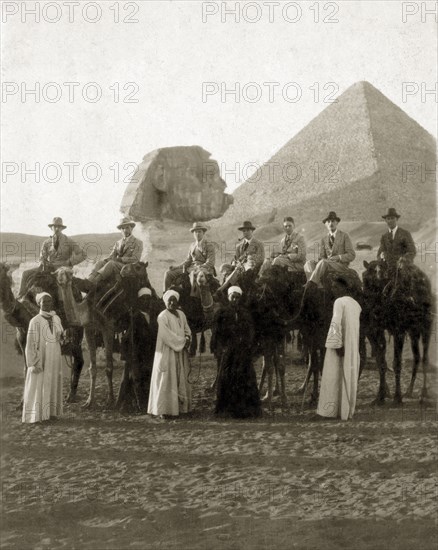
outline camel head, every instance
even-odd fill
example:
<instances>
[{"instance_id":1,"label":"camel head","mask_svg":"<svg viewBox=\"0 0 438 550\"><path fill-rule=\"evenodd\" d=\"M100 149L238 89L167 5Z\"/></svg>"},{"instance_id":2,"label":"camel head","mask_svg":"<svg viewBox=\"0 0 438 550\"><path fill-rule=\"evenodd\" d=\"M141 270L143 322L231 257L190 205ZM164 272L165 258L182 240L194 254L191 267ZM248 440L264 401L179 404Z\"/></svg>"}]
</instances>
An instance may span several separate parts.
<instances>
[{"instance_id":1,"label":"camel head","mask_svg":"<svg viewBox=\"0 0 438 550\"><path fill-rule=\"evenodd\" d=\"M0 263L0 303L4 304L7 300L7 296L12 296L12 289L11 291L12 283L12 278L11 274L9 270L10 266L5 263Z\"/></svg>"},{"instance_id":2,"label":"camel head","mask_svg":"<svg viewBox=\"0 0 438 550\"><path fill-rule=\"evenodd\" d=\"M10 267L8 264L1 262L0 263L0 278L7 277L10 282L12 282L12 278L10 272Z\"/></svg>"},{"instance_id":3,"label":"camel head","mask_svg":"<svg viewBox=\"0 0 438 550\"><path fill-rule=\"evenodd\" d=\"M265 283L269 286L274 294L280 299L283 297L287 298L293 290L293 281L290 275L284 267L276 265L271 265L260 275L258 279L262 284Z\"/></svg>"},{"instance_id":4,"label":"camel head","mask_svg":"<svg viewBox=\"0 0 438 550\"><path fill-rule=\"evenodd\" d=\"M281 280L284 285L290 278L287 271L284 267L277 265L272 265L265 269L263 273L260 277L268 281L274 281Z\"/></svg>"},{"instance_id":5,"label":"camel head","mask_svg":"<svg viewBox=\"0 0 438 550\"><path fill-rule=\"evenodd\" d=\"M191 287L190 279L189 274L188 272L182 272L177 275L172 286L179 287L186 290L186 291L190 291Z\"/></svg>"},{"instance_id":6,"label":"camel head","mask_svg":"<svg viewBox=\"0 0 438 550\"><path fill-rule=\"evenodd\" d=\"M136 278L142 280L149 280L147 272L148 262L134 262L136 263L127 264L123 266L120 272L120 276L125 279L126 278Z\"/></svg>"},{"instance_id":7,"label":"camel head","mask_svg":"<svg viewBox=\"0 0 438 550\"><path fill-rule=\"evenodd\" d=\"M386 271L385 266L383 261L375 260L370 262L364 261L363 264L366 270L362 275L362 277L364 288L369 290L373 288L378 288L386 279Z\"/></svg>"},{"instance_id":8,"label":"camel head","mask_svg":"<svg viewBox=\"0 0 438 550\"><path fill-rule=\"evenodd\" d=\"M219 269L219 272L221 276L221 280L224 281L234 270L234 266L231 266L233 265L226 263L222 263Z\"/></svg>"},{"instance_id":9,"label":"camel head","mask_svg":"<svg viewBox=\"0 0 438 550\"><path fill-rule=\"evenodd\" d=\"M73 276L73 272L72 268L66 267L59 267L55 272L57 283L61 286L66 286L67 284L71 284Z\"/></svg>"},{"instance_id":10,"label":"camel head","mask_svg":"<svg viewBox=\"0 0 438 550\"><path fill-rule=\"evenodd\" d=\"M200 270L196 275L196 280L197 284L201 287L207 287L209 286L207 277L206 273L202 270Z\"/></svg>"}]
</instances>

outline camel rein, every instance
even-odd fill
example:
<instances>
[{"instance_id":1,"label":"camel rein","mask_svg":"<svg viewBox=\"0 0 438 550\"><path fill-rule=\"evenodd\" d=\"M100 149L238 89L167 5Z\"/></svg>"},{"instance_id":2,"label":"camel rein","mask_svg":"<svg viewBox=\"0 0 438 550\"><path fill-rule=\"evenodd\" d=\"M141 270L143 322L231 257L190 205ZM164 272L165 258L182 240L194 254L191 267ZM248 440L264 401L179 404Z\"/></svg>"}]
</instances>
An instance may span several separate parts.
<instances>
[{"instance_id":1,"label":"camel rein","mask_svg":"<svg viewBox=\"0 0 438 550\"><path fill-rule=\"evenodd\" d=\"M66 364L69 369L71 369L73 368L74 360L73 352L71 346L70 349L71 351L68 353L64 354L64 359Z\"/></svg>"}]
</instances>

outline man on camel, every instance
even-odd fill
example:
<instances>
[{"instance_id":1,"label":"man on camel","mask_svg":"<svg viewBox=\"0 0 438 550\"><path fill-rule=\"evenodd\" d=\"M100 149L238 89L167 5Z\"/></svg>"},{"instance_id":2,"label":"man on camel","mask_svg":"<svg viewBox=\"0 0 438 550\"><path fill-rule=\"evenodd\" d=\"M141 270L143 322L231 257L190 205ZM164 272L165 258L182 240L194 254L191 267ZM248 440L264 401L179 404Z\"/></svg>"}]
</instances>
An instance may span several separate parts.
<instances>
[{"instance_id":1,"label":"man on camel","mask_svg":"<svg viewBox=\"0 0 438 550\"><path fill-rule=\"evenodd\" d=\"M284 218L283 222L283 226L285 233L284 237L280 240L280 252L273 252L270 259L266 259L263 264L261 271L262 273L272 265L278 265L286 268L290 272L304 272L304 266L306 259L306 245L303 237L299 233L295 231L295 223L293 218L289 216Z\"/></svg>"},{"instance_id":2,"label":"man on camel","mask_svg":"<svg viewBox=\"0 0 438 550\"><path fill-rule=\"evenodd\" d=\"M63 233L65 226L61 217L54 217L52 223L47 225L52 231L52 236L45 240L43 243L39 260L40 264L39 267L26 270L23 273L17 299L22 300L27 292L32 277L41 271L52 272L61 267L71 267L81 262L85 259L85 253L78 245Z\"/></svg>"},{"instance_id":3,"label":"man on camel","mask_svg":"<svg viewBox=\"0 0 438 550\"><path fill-rule=\"evenodd\" d=\"M192 294L196 294L195 283L195 277L198 272L202 271L213 276L215 275L215 249L214 244L208 241L205 237L208 228L201 222L194 222L190 230L194 237L194 241L190 246L186 260L181 264L177 266L170 266L164 275L163 291L166 292L174 283L182 273L189 272L192 289Z\"/></svg>"},{"instance_id":4,"label":"man on camel","mask_svg":"<svg viewBox=\"0 0 438 550\"><path fill-rule=\"evenodd\" d=\"M308 280L305 286L315 285L319 288L323 288L323 282L325 273L348 274L350 262L354 260L356 255L350 238L348 234L338 229L340 219L333 210L322 220L329 232L321 239L320 246L319 261L310 260L305 263L304 270Z\"/></svg>"},{"instance_id":5,"label":"man on camel","mask_svg":"<svg viewBox=\"0 0 438 550\"><path fill-rule=\"evenodd\" d=\"M402 257L412 263L416 254L416 248L410 232L398 226L398 220L400 217L395 208L389 208L387 214L382 216L388 226L388 230L382 235L380 245L377 254L377 259L385 262L388 278L393 279L396 273L398 260Z\"/></svg>"},{"instance_id":6,"label":"man on camel","mask_svg":"<svg viewBox=\"0 0 438 550\"><path fill-rule=\"evenodd\" d=\"M265 257L264 244L253 236L255 229L251 221L244 221L242 226L237 229L242 232L243 236L240 240L236 247L236 253L231 264L234 268L233 272L227 278L218 291L224 292L228 287L236 284L243 273L247 272L256 278L264 261Z\"/></svg>"},{"instance_id":7,"label":"man on camel","mask_svg":"<svg viewBox=\"0 0 438 550\"><path fill-rule=\"evenodd\" d=\"M116 277L124 266L128 264L135 263L140 261L143 249L143 242L132 235L132 231L136 224L128 218L124 216L117 227L121 232L123 237L115 243L109 256L105 259L97 262L87 280L95 285L103 281Z\"/></svg>"}]
</instances>

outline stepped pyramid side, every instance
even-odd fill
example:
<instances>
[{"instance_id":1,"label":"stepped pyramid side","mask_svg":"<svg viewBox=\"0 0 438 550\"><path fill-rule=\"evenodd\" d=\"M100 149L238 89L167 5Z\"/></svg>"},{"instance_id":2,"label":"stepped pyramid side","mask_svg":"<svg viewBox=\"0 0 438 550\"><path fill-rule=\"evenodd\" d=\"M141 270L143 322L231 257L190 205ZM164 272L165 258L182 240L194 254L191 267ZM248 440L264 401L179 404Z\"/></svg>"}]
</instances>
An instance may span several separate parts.
<instances>
[{"instance_id":1,"label":"stepped pyramid side","mask_svg":"<svg viewBox=\"0 0 438 550\"><path fill-rule=\"evenodd\" d=\"M365 83L364 87L367 100L374 146L379 171L378 188L378 208L385 210L387 206L393 206L403 213L403 220L416 224L424 220L435 216L436 208L436 139L400 108L391 102L380 92L369 83Z\"/></svg>"},{"instance_id":2,"label":"stepped pyramid side","mask_svg":"<svg viewBox=\"0 0 438 550\"><path fill-rule=\"evenodd\" d=\"M435 206L435 184L431 176L422 189L424 199L418 202L418 188L410 180L401 188L403 162L411 162L418 167L419 175L421 163L426 163L432 169L435 165L435 140L417 123L370 84L365 82L359 82L349 88L338 98L338 102L330 105L284 146L261 168L260 172L242 184L233 194L234 204L227 212L221 221L254 218L277 209L277 217L287 213L294 215L300 223L318 219L332 209L336 209L343 219L358 220L377 220L388 205L395 206L408 213L409 221L416 223L425 217L433 217ZM299 166L299 178L296 170L284 171L289 162Z\"/></svg>"}]
</instances>

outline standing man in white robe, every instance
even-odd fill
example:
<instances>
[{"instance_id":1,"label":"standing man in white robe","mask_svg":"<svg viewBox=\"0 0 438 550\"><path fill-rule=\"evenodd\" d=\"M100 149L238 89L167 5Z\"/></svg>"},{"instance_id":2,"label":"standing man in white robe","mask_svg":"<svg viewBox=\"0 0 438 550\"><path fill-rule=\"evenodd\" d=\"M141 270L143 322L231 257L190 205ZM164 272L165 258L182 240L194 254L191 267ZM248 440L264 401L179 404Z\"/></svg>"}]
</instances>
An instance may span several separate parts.
<instances>
[{"instance_id":1,"label":"standing man in white robe","mask_svg":"<svg viewBox=\"0 0 438 550\"><path fill-rule=\"evenodd\" d=\"M158 333L151 380L148 407L148 414L161 417L168 416L177 416L182 413L188 413L191 409L191 385L188 380L189 368L190 368L187 350L190 346L191 332L185 314L178 307L179 295L177 291L169 290L164 293L163 299L167 308L158 315Z\"/></svg>"},{"instance_id":2,"label":"standing man in white robe","mask_svg":"<svg viewBox=\"0 0 438 550\"><path fill-rule=\"evenodd\" d=\"M40 313L30 320L25 351L26 356L27 370L24 390L22 423L33 423L48 420L62 415L63 402L62 395L62 360L60 343L64 333L60 318L52 311L53 301L50 294L44 292L36 295L36 301L40 308Z\"/></svg>"},{"instance_id":3,"label":"standing man in white robe","mask_svg":"<svg viewBox=\"0 0 438 550\"><path fill-rule=\"evenodd\" d=\"M347 280L341 276L337 276L333 282L333 293L337 298L334 303L332 319L326 342L326 349L317 414L324 417L340 418L344 420L351 419L355 410L360 359L359 350L360 316L361 308L358 302L352 298Z\"/></svg>"}]
</instances>

